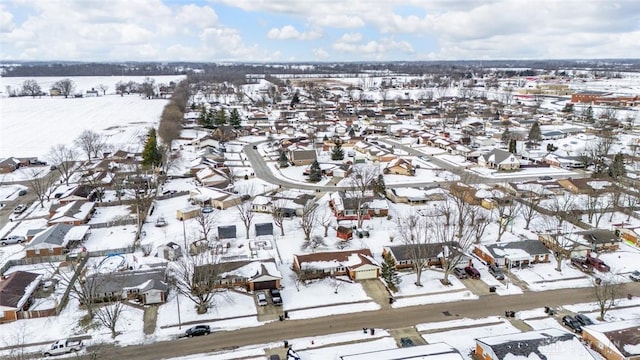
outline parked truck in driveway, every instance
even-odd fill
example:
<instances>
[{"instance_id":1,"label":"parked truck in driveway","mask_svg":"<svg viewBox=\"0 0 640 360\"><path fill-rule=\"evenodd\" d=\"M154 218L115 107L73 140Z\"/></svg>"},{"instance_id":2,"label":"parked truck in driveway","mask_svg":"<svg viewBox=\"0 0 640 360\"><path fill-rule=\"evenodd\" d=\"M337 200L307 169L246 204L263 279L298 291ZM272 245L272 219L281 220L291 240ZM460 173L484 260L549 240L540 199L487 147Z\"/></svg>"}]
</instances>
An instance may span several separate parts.
<instances>
[{"instance_id":1,"label":"parked truck in driveway","mask_svg":"<svg viewBox=\"0 0 640 360\"><path fill-rule=\"evenodd\" d=\"M52 344L48 349L43 351L42 353L45 357L65 354L73 352L79 351L83 348L83 344L81 340L62 339L64 340L58 340Z\"/></svg>"}]
</instances>

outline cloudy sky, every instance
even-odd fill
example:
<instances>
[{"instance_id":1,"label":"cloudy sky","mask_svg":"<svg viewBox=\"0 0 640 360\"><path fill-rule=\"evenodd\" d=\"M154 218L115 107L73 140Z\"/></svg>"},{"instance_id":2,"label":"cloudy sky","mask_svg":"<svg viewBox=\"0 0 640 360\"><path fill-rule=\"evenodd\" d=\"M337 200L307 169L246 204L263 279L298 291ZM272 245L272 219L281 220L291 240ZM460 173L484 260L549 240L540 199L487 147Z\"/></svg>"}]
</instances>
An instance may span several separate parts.
<instances>
[{"instance_id":1,"label":"cloudy sky","mask_svg":"<svg viewBox=\"0 0 640 360\"><path fill-rule=\"evenodd\" d=\"M0 59L4 60L163 61L357 61L380 60L597 58L640 58L640 0L310 0L0 0Z\"/></svg>"}]
</instances>

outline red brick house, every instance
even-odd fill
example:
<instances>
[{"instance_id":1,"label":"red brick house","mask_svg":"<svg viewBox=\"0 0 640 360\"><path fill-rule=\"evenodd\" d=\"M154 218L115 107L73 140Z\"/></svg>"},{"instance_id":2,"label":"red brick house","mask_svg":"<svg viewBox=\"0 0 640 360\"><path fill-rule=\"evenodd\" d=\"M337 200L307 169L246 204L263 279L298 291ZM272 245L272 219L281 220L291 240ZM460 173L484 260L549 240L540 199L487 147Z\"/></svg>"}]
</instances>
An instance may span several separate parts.
<instances>
[{"instance_id":1,"label":"red brick house","mask_svg":"<svg viewBox=\"0 0 640 360\"><path fill-rule=\"evenodd\" d=\"M356 250L350 250L330 252L319 252L308 254L294 255L294 269L298 274L298 276L307 279L312 279L347 275L350 279L355 280L374 279L378 277L380 273L380 267L374 259L372 254L369 249L358 249Z\"/></svg>"},{"instance_id":2,"label":"red brick house","mask_svg":"<svg viewBox=\"0 0 640 360\"><path fill-rule=\"evenodd\" d=\"M22 311L27 311L31 304L33 296L40 282L41 275L23 271L17 271L0 278L0 323L14 321L20 318L18 313Z\"/></svg>"}]
</instances>

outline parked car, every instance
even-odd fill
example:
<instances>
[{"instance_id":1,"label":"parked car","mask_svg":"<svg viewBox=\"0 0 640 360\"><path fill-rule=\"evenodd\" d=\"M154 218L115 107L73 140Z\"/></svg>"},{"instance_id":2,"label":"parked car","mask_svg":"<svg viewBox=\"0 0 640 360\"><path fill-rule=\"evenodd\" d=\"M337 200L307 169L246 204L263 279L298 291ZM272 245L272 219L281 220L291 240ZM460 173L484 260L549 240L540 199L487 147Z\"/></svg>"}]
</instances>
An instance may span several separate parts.
<instances>
[{"instance_id":1,"label":"parked car","mask_svg":"<svg viewBox=\"0 0 640 360\"><path fill-rule=\"evenodd\" d=\"M415 346L415 344L410 338L406 337L402 337L400 340L401 347L411 347Z\"/></svg>"},{"instance_id":2,"label":"parked car","mask_svg":"<svg viewBox=\"0 0 640 360\"><path fill-rule=\"evenodd\" d=\"M459 279L463 279L468 278L468 276L464 269L462 268L457 267L453 269L453 271L454 275Z\"/></svg>"},{"instance_id":3,"label":"parked car","mask_svg":"<svg viewBox=\"0 0 640 360\"><path fill-rule=\"evenodd\" d=\"M634 270L629 276L631 280L636 281L640 281L640 270Z\"/></svg>"},{"instance_id":4,"label":"parked car","mask_svg":"<svg viewBox=\"0 0 640 360\"><path fill-rule=\"evenodd\" d=\"M43 351L42 355L46 357L56 355L60 355L79 351L83 348L83 344L81 340L74 341L74 340L67 339L65 340L59 340L53 343L48 349Z\"/></svg>"},{"instance_id":5,"label":"parked car","mask_svg":"<svg viewBox=\"0 0 640 360\"><path fill-rule=\"evenodd\" d=\"M280 356L277 354L272 354L271 356L270 354L269 360L281 360Z\"/></svg>"},{"instance_id":6,"label":"parked car","mask_svg":"<svg viewBox=\"0 0 640 360\"><path fill-rule=\"evenodd\" d=\"M211 333L210 326L208 325L197 325L195 326L190 328L186 330L185 335L185 336L189 337L205 335L209 335Z\"/></svg>"},{"instance_id":7,"label":"parked car","mask_svg":"<svg viewBox=\"0 0 640 360\"><path fill-rule=\"evenodd\" d=\"M0 239L0 243L3 247L4 246L11 244L19 244L27 240L24 236L14 235L12 235L7 237Z\"/></svg>"},{"instance_id":8,"label":"parked car","mask_svg":"<svg viewBox=\"0 0 640 360\"><path fill-rule=\"evenodd\" d=\"M586 326L593 325L594 323L589 317L583 314L577 314L573 317L579 322L580 322L581 326Z\"/></svg>"},{"instance_id":9,"label":"parked car","mask_svg":"<svg viewBox=\"0 0 640 360\"><path fill-rule=\"evenodd\" d=\"M13 213L16 214L20 214L27 210L27 206L23 204L21 204L14 208Z\"/></svg>"},{"instance_id":10,"label":"parked car","mask_svg":"<svg viewBox=\"0 0 640 360\"><path fill-rule=\"evenodd\" d=\"M25 189L21 189L18 193L19 196L23 196L27 194L27 190Z\"/></svg>"},{"instance_id":11,"label":"parked car","mask_svg":"<svg viewBox=\"0 0 640 360\"><path fill-rule=\"evenodd\" d=\"M573 331L577 333L581 333L582 331L582 327L580 322L573 317L569 315L565 315L562 319L562 323L566 326L573 330Z\"/></svg>"},{"instance_id":12,"label":"parked car","mask_svg":"<svg viewBox=\"0 0 640 360\"><path fill-rule=\"evenodd\" d=\"M282 305L282 300L281 295L279 289L270 289L270 294L274 305Z\"/></svg>"},{"instance_id":13,"label":"parked car","mask_svg":"<svg viewBox=\"0 0 640 360\"><path fill-rule=\"evenodd\" d=\"M464 268L464 269L468 276L472 278L473 279L480 279L480 272L475 268L471 266L468 266Z\"/></svg>"},{"instance_id":14,"label":"parked car","mask_svg":"<svg viewBox=\"0 0 640 360\"><path fill-rule=\"evenodd\" d=\"M260 306L264 306L268 305L267 297L266 296L265 292L261 291L259 291L255 293L257 301Z\"/></svg>"},{"instance_id":15,"label":"parked car","mask_svg":"<svg viewBox=\"0 0 640 360\"><path fill-rule=\"evenodd\" d=\"M588 262L586 258L582 257L573 257L575 258L571 258L571 264L575 267L584 272L590 273L593 272L593 267Z\"/></svg>"},{"instance_id":16,"label":"parked car","mask_svg":"<svg viewBox=\"0 0 640 360\"><path fill-rule=\"evenodd\" d=\"M489 266L489 272L498 280L504 280L505 277L501 269L497 266L492 264L492 265Z\"/></svg>"},{"instance_id":17,"label":"parked car","mask_svg":"<svg viewBox=\"0 0 640 360\"><path fill-rule=\"evenodd\" d=\"M610 271L610 267L602 260L594 257L588 256L586 259L588 264L589 264L594 268L601 272L606 272Z\"/></svg>"}]
</instances>

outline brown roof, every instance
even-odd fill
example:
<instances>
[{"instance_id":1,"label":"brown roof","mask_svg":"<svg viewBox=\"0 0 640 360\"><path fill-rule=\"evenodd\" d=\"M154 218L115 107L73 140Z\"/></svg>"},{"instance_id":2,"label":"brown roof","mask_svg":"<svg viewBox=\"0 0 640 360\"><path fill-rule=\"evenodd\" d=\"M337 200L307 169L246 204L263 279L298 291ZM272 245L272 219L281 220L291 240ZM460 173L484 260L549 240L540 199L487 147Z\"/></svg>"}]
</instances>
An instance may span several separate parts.
<instances>
[{"instance_id":1,"label":"brown roof","mask_svg":"<svg viewBox=\"0 0 640 360\"><path fill-rule=\"evenodd\" d=\"M18 271L7 276L6 280L2 280L0 283L0 306L16 308L20 300L25 294L27 287L40 275L23 271Z\"/></svg>"},{"instance_id":2,"label":"brown roof","mask_svg":"<svg viewBox=\"0 0 640 360\"><path fill-rule=\"evenodd\" d=\"M302 266L303 263L314 262L327 262L331 261L342 262L347 262L350 256L357 254L363 261L363 262L371 264L372 263L369 259L373 258L372 252L368 249L357 249L355 250L350 250L330 252L320 252L308 254L298 255L294 255L299 265Z\"/></svg>"}]
</instances>

